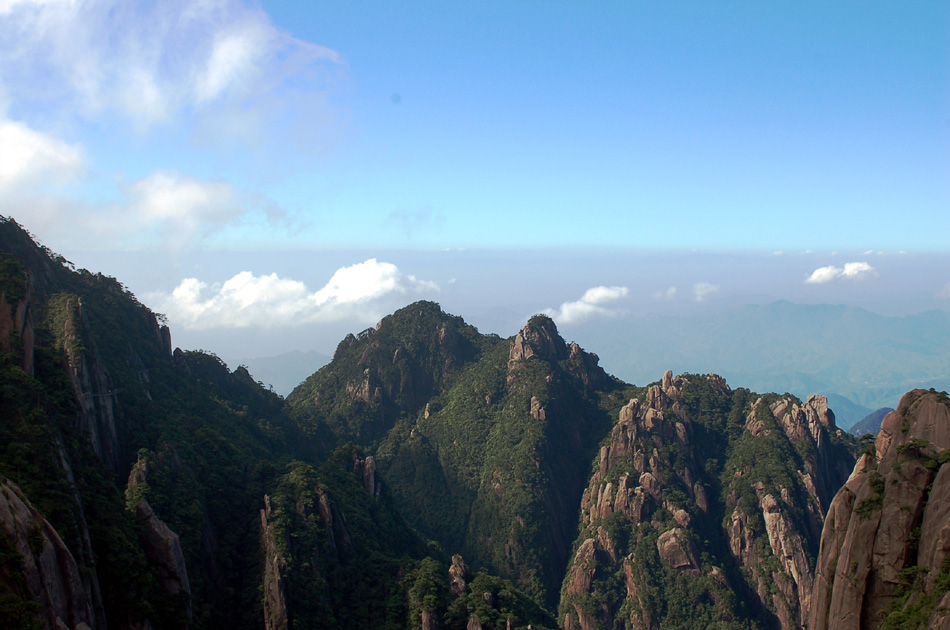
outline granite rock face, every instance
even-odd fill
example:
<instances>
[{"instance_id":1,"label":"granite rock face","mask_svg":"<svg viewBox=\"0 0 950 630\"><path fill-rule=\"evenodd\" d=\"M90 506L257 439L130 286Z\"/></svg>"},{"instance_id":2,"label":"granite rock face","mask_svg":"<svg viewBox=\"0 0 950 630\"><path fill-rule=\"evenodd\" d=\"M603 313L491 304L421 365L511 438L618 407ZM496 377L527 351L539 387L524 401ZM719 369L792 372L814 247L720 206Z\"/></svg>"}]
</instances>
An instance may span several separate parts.
<instances>
[{"instance_id":1,"label":"granite rock face","mask_svg":"<svg viewBox=\"0 0 950 630\"><path fill-rule=\"evenodd\" d=\"M891 614L917 614L931 628L950 628L950 618L941 607L950 578L946 560L950 546L950 405L945 394L916 389L903 396L897 410L887 415L873 445L869 445L856 465L850 478L835 496L824 525L813 596L809 627L820 630L827 628L854 629L879 628Z\"/></svg>"},{"instance_id":2,"label":"granite rock face","mask_svg":"<svg viewBox=\"0 0 950 630\"><path fill-rule=\"evenodd\" d=\"M560 336L554 323L550 318L540 316L531 319L522 330L517 333L512 344L509 358L510 366L515 362L535 358L548 361L555 361L566 359L569 355L568 347Z\"/></svg>"},{"instance_id":3,"label":"granite rock face","mask_svg":"<svg viewBox=\"0 0 950 630\"><path fill-rule=\"evenodd\" d=\"M263 556L262 596L264 624L265 630L288 630L288 616L283 574L286 564L278 550L277 535L269 521L272 512L269 495L264 496L265 507L260 511L261 525L261 545Z\"/></svg>"},{"instance_id":4,"label":"granite rock face","mask_svg":"<svg viewBox=\"0 0 950 630\"><path fill-rule=\"evenodd\" d=\"M33 288L32 275L27 271L23 271L22 286L23 295L11 303L5 292L0 294L0 352L6 353L15 352L19 355L21 366L26 373L32 375L34 370L34 348L35 334L33 318Z\"/></svg>"},{"instance_id":5,"label":"granite rock face","mask_svg":"<svg viewBox=\"0 0 950 630\"><path fill-rule=\"evenodd\" d=\"M192 618L191 598L192 594L185 558L179 537L154 511L145 496L147 489L147 480L151 459L141 453L136 463L131 469L126 488L127 509L134 512L138 525L139 542L164 594L182 600L187 620L186 627ZM167 456L163 454L156 457L162 460L171 460L171 465L181 469L181 463L175 452L170 452Z\"/></svg>"},{"instance_id":6,"label":"granite rock face","mask_svg":"<svg viewBox=\"0 0 950 630\"><path fill-rule=\"evenodd\" d=\"M746 391L733 392L720 376L675 375L668 371L659 382L621 408L609 439L603 445L581 503L581 531L563 587L559 618L565 628L621 627L651 629L679 618L685 624L764 623L788 630L804 627L814 586L813 559L817 553L823 515L823 488L838 487L848 472L835 462L853 460L824 397L814 395L805 402L776 396L754 398ZM691 593L689 602L672 593Z\"/></svg>"},{"instance_id":7,"label":"granite rock face","mask_svg":"<svg viewBox=\"0 0 950 630\"><path fill-rule=\"evenodd\" d=\"M56 531L22 494L18 487L6 478L0 484L0 534L8 538L22 558L22 574L28 598L40 605L40 615L48 628L57 629L85 630L98 627L91 599L85 591L79 568L71 553ZM0 567L0 581L6 583L12 578Z\"/></svg>"},{"instance_id":8,"label":"granite rock face","mask_svg":"<svg viewBox=\"0 0 950 630\"><path fill-rule=\"evenodd\" d=\"M743 478L757 467L771 477L775 470L763 470L753 461L746 462L729 484L725 502L732 519L728 528L730 549L747 573L751 587L762 606L775 614L783 630L801 627L807 622L814 584L813 559L817 553L823 519L834 492L847 477L849 464L853 459L841 445L845 433L834 425L834 417L824 396L812 395L804 403L785 397L770 401L763 397L755 401L746 418L743 439L764 462L784 450L798 462L779 483L767 484L758 478L750 484ZM767 546L759 544L758 540L767 541Z\"/></svg>"}]
</instances>

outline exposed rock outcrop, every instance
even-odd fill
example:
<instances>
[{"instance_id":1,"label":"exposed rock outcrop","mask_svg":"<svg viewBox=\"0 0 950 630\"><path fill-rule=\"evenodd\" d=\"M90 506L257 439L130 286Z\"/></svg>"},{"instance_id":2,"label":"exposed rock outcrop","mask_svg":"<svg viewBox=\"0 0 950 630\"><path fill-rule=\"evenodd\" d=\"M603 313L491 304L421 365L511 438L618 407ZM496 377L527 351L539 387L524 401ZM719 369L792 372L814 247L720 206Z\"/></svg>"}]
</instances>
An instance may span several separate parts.
<instances>
[{"instance_id":1,"label":"exposed rock outcrop","mask_svg":"<svg viewBox=\"0 0 950 630\"><path fill-rule=\"evenodd\" d=\"M16 295L12 304L5 292L0 293L0 352L9 353L16 350L20 360L20 365L25 372L32 375L34 370L34 347L35 335L33 317L33 283L31 274L23 269L22 285Z\"/></svg>"},{"instance_id":2,"label":"exposed rock outcrop","mask_svg":"<svg viewBox=\"0 0 950 630\"><path fill-rule=\"evenodd\" d=\"M509 358L509 369L513 366L514 362L528 360L534 358L549 361L557 361L568 358L569 354L567 346L558 333L555 323L548 316L538 315L531 318L524 328L517 333L511 347Z\"/></svg>"},{"instance_id":3,"label":"exposed rock outcrop","mask_svg":"<svg viewBox=\"0 0 950 630\"><path fill-rule=\"evenodd\" d=\"M286 563L279 553L275 530L268 522L271 513L270 496L264 495L265 507L260 511L261 523L261 546L263 554L263 610L265 630L288 630L288 616L285 592L282 573Z\"/></svg>"},{"instance_id":4,"label":"exposed rock outcrop","mask_svg":"<svg viewBox=\"0 0 950 630\"><path fill-rule=\"evenodd\" d=\"M379 497L380 487L376 479L376 462L374 456L368 456L364 458L360 458L354 455L354 464L353 471L362 481L365 492L373 497Z\"/></svg>"},{"instance_id":5,"label":"exposed rock outcrop","mask_svg":"<svg viewBox=\"0 0 950 630\"><path fill-rule=\"evenodd\" d=\"M150 563L156 568L159 584L165 594L172 596L181 596L186 602L187 616L190 622L192 612L190 599L191 591L186 565L179 538L153 511L147 500L142 498L136 507L136 515L140 528L140 541Z\"/></svg>"},{"instance_id":6,"label":"exposed rock outcrop","mask_svg":"<svg viewBox=\"0 0 950 630\"><path fill-rule=\"evenodd\" d=\"M801 627L807 622L814 582L812 559L816 555L824 514L835 490L846 477L848 462L853 461L843 441L844 435L834 424L834 417L824 396L812 395L804 403L788 397L770 401L762 397L754 402L745 422L745 449L760 453L762 458L773 457L776 450L788 449L787 454L799 461L794 477L786 477L784 482L767 486L758 479L749 479L747 475L759 466L751 459L741 467L729 485L726 504L730 514L729 543L733 555L748 572L752 589L764 607L775 613L783 630ZM768 541L767 554L763 554L757 540L762 536Z\"/></svg>"},{"instance_id":7,"label":"exposed rock outcrop","mask_svg":"<svg viewBox=\"0 0 950 630\"><path fill-rule=\"evenodd\" d=\"M4 478L0 483L0 534L8 539L22 558L22 573L27 597L41 605L40 615L49 629L62 629L85 630L98 627L90 599L83 586L80 570L70 552L56 531L22 494L17 486ZM0 566L0 582L9 583L12 576L3 576L4 568Z\"/></svg>"},{"instance_id":8,"label":"exposed rock outcrop","mask_svg":"<svg viewBox=\"0 0 950 630\"><path fill-rule=\"evenodd\" d=\"M611 627L617 622L633 628L654 628L661 622L658 614L694 620L689 623L727 623L742 615L770 621L784 630L798 629L806 622L814 581L811 560L817 553L822 520L823 488L842 483L847 473L835 458L848 462L851 456L824 397L813 396L806 402L772 396L754 399L745 390L734 393L720 376L674 376L669 370L658 384L648 387L641 399L632 399L619 410L618 420L594 465L594 471L581 503L582 531L562 590L561 620L566 628ZM687 582L691 593L700 594L694 610L673 605L662 591L684 588ZM624 591L604 591L617 588L602 576L623 573ZM752 599L747 610L727 607L722 602ZM717 512L726 516L719 527L709 518Z\"/></svg>"},{"instance_id":9,"label":"exposed rock outcrop","mask_svg":"<svg viewBox=\"0 0 950 630\"><path fill-rule=\"evenodd\" d=\"M667 374L663 384L649 387L643 401L634 398L621 408L609 440L601 449L593 475L581 501L581 515L584 539L577 548L565 579L560 616L565 628L612 627L622 609L628 612L624 624L634 628L654 628L655 624L651 605L641 598L642 593L656 590L653 579L643 568L644 563L654 562L687 576L700 576L699 553L689 524L708 509L707 497L695 471L702 467L689 451L694 428L684 409L665 392L678 396L685 379ZM604 594L598 576L623 571L625 592ZM634 539L620 544L611 533L617 527L605 525L612 521L639 532ZM589 598L593 592L608 602L596 608L590 607ZM679 450L685 457L676 461L669 458L670 448ZM647 558L648 550L640 542L652 541L653 556Z\"/></svg>"},{"instance_id":10,"label":"exposed rock outcrop","mask_svg":"<svg viewBox=\"0 0 950 630\"><path fill-rule=\"evenodd\" d=\"M130 473L126 490L127 508L134 511L139 525L139 540L146 557L157 576L159 585L165 595L183 602L187 618L190 623L192 616L191 597L192 593L185 559L180 542L179 536L158 517L145 497L146 492L149 461L147 457L140 456ZM172 458L177 460L177 454L172 453Z\"/></svg>"},{"instance_id":11,"label":"exposed rock outcrop","mask_svg":"<svg viewBox=\"0 0 950 630\"><path fill-rule=\"evenodd\" d=\"M449 571L450 592L454 595L459 596L467 592L467 568L462 557L457 554L452 556Z\"/></svg>"},{"instance_id":12,"label":"exposed rock outcrop","mask_svg":"<svg viewBox=\"0 0 950 630\"><path fill-rule=\"evenodd\" d=\"M120 455L115 413L117 392L99 352L95 339L85 315L81 298L63 295L59 307L65 312L62 323L63 330L58 332L68 359L68 373L79 409L80 425L89 437L93 449L103 462L115 471L119 469Z\"/></svg>"},{"instance_id":13,"label":"exposed rock outcrop","mask_svg":"<svg viewBox=\"0 0 950 630\"><path fill-rule=\"evenodd\" d=\"M850 478L833 500L824 525L814 587L809 627L816 630L835 628L844 630L879 628L889 614L911 611L929 618L929 628L950 626L950 619L940 612L940 599L946 599L946 593L935 590L938 582L946 586L950 573L946 560L950 545L950 404L945 394L916 389L903 397L897 410L886 416L875 442L858 461Z\"/></svg>"}]
</instances>

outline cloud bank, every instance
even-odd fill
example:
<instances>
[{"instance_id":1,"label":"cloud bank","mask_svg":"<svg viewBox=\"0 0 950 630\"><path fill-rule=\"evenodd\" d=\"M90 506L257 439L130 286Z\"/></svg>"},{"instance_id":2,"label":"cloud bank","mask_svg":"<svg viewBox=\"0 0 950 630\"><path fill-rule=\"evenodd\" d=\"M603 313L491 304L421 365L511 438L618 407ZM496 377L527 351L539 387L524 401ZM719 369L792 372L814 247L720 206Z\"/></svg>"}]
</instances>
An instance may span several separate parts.
<instances>
[{"instance_id":1,"label":"cloud bank","mask_svg":"<svg viewBox=\"0 0 950 630\"><path fill-rule=\"evenodd\" d=\"M375 323L386 313L416 298L437 293L440 289L434 282L419 280L411 275L405 275L393 264L370 259L360 263L338 269L323 288L311 293L302 282L280 277L275 274L256 276L247 270L239 273L222 284L211 285L196 278L186 278L170 294L149 296L149 300L168 316L170 322L194 330L216 328L281 327L346 320L352 320L367 324Z\"/></svg>"},{"instance_id":2,"label":"cloud bank","mask_svg":"<svg viewBox=\"0 0 950 630\"><path fill-rule=\"evenodd\" d=\"M856 280L874 276L877 272L868 262L848 262L843 267L829 266L821 267L813 271L811 275L805 280L805 283L812 284L824 284L840 280Z\"/></svg>"},{"instance_id":3,"label":"cloud bank","mask_svg":"<svg viewBox=\"0 0 950 630\"><path fill-rule=\"evenodd\" d=\"M571 302L562 303L558 309L548 309L541 311L559 323L570 324L581 322L594 317L613 317L623 314L622 310L605 306L626 297L629 291L627 287L612 286L614 287L598 286L587 290L579 300Z\"/></svg>"}]
</instances>

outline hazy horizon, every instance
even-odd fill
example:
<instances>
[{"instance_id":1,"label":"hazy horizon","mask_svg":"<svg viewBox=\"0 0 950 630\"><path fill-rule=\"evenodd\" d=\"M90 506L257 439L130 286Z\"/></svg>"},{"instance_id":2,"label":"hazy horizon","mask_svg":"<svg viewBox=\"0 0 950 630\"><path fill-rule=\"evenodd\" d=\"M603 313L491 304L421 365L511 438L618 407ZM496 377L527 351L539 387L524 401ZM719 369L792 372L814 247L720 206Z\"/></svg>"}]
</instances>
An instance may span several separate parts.
<instances>
[{"instance_id":1,"label":"hazy horizon","mask_svg":"<svg viewBox=\"0 0 950 630\"><path fill-rule=\"evenodd\" d=\"M209 1L156 3L0 1L0 213L13 217L52 249L78 265L117 277L149 307L168 315L175 344L233 358L307 348L330 354L340 338L417 299L431 299L485 331L510 336L535 312L550 313L569 338L606 323L782 301L855 305L891 317L950 307L950 217L950 5L834 5L685 4L662 6L480 3L476 5Z\"/></svg>"}]
</instances>

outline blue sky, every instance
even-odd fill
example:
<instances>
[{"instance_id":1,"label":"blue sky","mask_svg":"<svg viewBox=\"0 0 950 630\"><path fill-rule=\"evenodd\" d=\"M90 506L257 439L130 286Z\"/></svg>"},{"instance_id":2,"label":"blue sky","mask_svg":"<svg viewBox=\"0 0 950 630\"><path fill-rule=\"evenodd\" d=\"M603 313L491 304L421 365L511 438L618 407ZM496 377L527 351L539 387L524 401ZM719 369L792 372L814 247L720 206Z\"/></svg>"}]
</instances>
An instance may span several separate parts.
<instances>
[{"instance_id":1,"label":"blue sky","mask_svg":"<svg viewBox=\"0 0 950 630\"><path fill-rule=\"evenodd\" d=\"M551 312L566 321L607 317L678 300L691 304L767 296L805 301L847 301L899 312L895 302L945 309L950 297L947 238L950 202L950 6L946 3L630 3L504 2L454 3L167 1L0 0L0 213L15 217L49 246L79 264L118 276L196 343L214 331L261 326L285 329L368 320L415 297L467 296L457 307ZM616 269L644 252L654 254L653 285ZM492 298L513 275L530 288L500 305ZM570 283L544 273L556 258L569 259ZM448 257L439 252L462 249L473 255Z\"/></svg>"}]
</instances>

